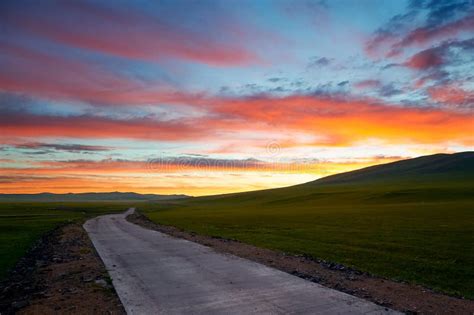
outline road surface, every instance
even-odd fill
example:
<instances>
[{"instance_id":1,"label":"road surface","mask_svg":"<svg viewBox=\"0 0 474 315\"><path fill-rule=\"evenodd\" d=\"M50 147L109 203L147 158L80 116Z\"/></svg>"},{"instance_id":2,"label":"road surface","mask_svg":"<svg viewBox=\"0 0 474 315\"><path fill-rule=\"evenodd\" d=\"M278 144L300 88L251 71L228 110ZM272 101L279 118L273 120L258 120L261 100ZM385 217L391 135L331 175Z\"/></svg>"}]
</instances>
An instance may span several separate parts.
<instances>
[{"instance_id":1,"label":"road surface","mask_svg":"<svg viewBox=\"0 0 474 315\"><path fill-rule=\"evenodd\" d=\"M251 261L234 256L216 252L208 247L182 239L178 239L156 231L146 229L127 221L126 216L135 210L130 209L122 214L101 216L87 221L84 226L111 276L116 290L128 314L396 314L396 312L363 300Z\"/></svg>"}]
</instances>

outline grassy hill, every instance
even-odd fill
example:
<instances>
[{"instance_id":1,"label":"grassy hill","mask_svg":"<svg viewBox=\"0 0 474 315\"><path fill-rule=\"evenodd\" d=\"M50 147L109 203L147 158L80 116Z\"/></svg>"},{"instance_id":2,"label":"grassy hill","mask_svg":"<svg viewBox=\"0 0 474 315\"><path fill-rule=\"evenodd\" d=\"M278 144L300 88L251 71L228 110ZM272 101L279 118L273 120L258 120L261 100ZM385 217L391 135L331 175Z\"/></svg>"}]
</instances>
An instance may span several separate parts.
<instances>
[{"instance_id":1,"label":"grassy hill","mask_svg":"<svg viewBox=\"0 0 474 315\"><path fill-rule=\"evenodd\" d=\"M332 176L301 185L277 189L196 198L138 207L150 218L160 224L171 225L201 234L237 239L254 245L341 263L378 275L421 284L442 291L474 298L474 151L454 154L440 154L386 164Z\"/></svg>"},{"instance_id":2,"label":"grassy hill","mask_svg":"<svg viewBox=\"0 0 474 315\"><path fill-rule=\"evenodd\" d=\"M388 181L399 181L403 180L419 182L434 179L442 179L444 176L447 180L456 178L463 179L474 176L474 152L462 152L453 154L438 154L426 156L379 165L369 167L349 172L334 175L323 178L307 184L311 185L353 183L358 184L365 183L369 184L372 183Z\"/></svg>"}]
</instances>

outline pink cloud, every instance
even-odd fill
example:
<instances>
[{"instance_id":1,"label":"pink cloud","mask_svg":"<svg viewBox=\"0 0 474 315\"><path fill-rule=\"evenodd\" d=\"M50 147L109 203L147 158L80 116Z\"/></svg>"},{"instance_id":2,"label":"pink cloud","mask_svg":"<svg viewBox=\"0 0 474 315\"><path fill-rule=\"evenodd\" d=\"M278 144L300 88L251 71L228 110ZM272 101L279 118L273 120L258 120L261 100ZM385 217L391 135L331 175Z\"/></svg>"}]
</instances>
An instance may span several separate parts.
<instances>
[{"instance_id":1,"label":"pink cloud","mask_svg":"<svg viewBox=\"0 0 474 315\"><path fill-rule=\"evenodd\" d=\"M366 41L364 49L366 54L371 57L375 58L379 54L379 50L384 47L386 47L395 43L396 43L398 37L396 35L384 32L382 33L378 33L374 36L369 38Z\"/></svg>"},{"instance_id":2,"label":"pink cloud","mask_svg":"<svg viewBox=\"0 0 474 315\"><path fill-rule=\"evenodd\" d=\"M191 28L185 28L181 22L172 24L138 11L104 7L75 3L63 3L52 9L57 10L56 14L39 14L29 11L25 12L10 19L11 23L25 32L65 44L121 57L151 61L156 61L168 58L185 60L219 66L247 65L262 62L254 52L240 44L247 38L242 38L243 34L231 22L216 26L225 39L209 37L209 33L199 33ZM71 15L71 19L63 18L66 12Z\"/></svg>"},{"instance_id":3,"label":"pink cloud","mask_svg":"<svg viewBox=\"0 0 474 315\"><path fill-rule=\"evenodd\" d=\"M28 137L32 138L51 137L94 138L102 139L113 138L123 138L155 140L176 141L195 138L197 134L204 138L203 129L184 122L161 122L149 119L116 120L107 118L90 116L84 116L64 117L37 115L22 113L13 113L11 114L4 114L0 119L1 132L0 136L9 137Z\"/></svg>"},{"instance_id":4,"label":"pink cloud","mask_svg":"<svg viewBox=\"0 0 474 315\"><path fill-rule=\"evenodd\" d=\"M449 85L441 86L435 86L428 89L428 93L431 99L436 102L441 103L452 106L457 106L470 105L474 104L474 92L465 90L453 84Z\"/></svg>"},{"instance_id":5,"label":"pink cloud","mask_svg":"<svg viewBox=\"0 0 474 315\"><path fill-rule=\"evenodd\" d=\"M432 49L428 49L420 52L412 56L409 60L404 63L404 65L411 68L420 70L421 69L426 69L438 66L443 64L443 59L436 50Z\"/></svg>"},{"instance_id":6,"label":"pink cloud","mask_svg":"<svg viewBox=\"0 0 474 315\"><path fill-rule=\"evenodd\" d=\"M109 71L104 67L93 63L89 63L70 58L39 52L16 45L3 44L0 48L0 52L9 55L11 60L3 65L3 69L0 73L0 90L11 92L18 92L30 95L63 100L66 99L79 100L96 104L128 105L166 103L180 103L195 102L203 96L199 94L190 94L177 91L166 82L158 81L146 84L128 77Z\"/></svg>"}]
</instances>

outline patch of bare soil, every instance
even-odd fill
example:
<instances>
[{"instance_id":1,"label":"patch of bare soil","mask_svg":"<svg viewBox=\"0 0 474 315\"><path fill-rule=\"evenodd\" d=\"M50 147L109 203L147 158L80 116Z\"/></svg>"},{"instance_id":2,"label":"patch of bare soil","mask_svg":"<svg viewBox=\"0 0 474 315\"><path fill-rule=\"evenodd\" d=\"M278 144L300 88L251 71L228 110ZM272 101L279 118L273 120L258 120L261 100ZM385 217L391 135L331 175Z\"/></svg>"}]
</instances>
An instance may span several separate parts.
<instances>
[{"instance_id":1,"label":"patch of bare soil","mask_svg":"<svg viewBox=\"0 0 474 315\"><path fill-rule=\"evenodd\" d=\"M6 281L0 283L0 314L125 314L123 307L112 286L106 270L85 231L80 224L75 223L58 228L41 239L17 265Z\"/></svg>"},{"instance_id":2,"label":"patch of bare soil","mask_svg":"<svg viewBox=\"0 0 474 315\"><path fill-rule=\"evenodd\" d=\"M181 230L175 227L158 225L136 212L126 218L130 222L180 238L185 239L211 247L217 251L227 253L258 262L263 264L343 292L410 314L474 314L474 301L449 296L434 292L421 286L398 282L377 277L337 264L320 260L314 260L308 257L288 255L284 253L257 247L233 240L199 235Z\"/></svg>"}]
</instances>

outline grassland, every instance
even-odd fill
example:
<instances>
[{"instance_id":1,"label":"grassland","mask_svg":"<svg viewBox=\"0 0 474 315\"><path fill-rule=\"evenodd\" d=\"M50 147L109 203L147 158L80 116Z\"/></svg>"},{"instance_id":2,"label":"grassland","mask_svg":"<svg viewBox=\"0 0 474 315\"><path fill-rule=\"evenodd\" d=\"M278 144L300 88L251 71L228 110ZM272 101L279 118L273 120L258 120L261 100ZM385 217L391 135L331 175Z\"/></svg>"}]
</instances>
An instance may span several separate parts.
<instances>
[{"instance_id":1,"label":"grassland","mask_svg":"<svg viewBox=\"0 0 474 315\"><path fill-rule=\"evenodd\" d=\"M98 202L64 203L57 202L51 203L43 203L39 202L35 203L21 202L14 203L10 202L0 202L0 280L4 278L10 268L23 256L36 240L37 240L45 233L64 223L76 220L82 220L91 217L107 213L123 211L129 206L127 203L115 202Z\"/></svg>"},{"instance_id":2,"label":"grassland","mask_svg":"<svg viewBox=\"0 0 474 315\"><path fill-rule=\"evenodd\" d=\"M285 188L236 194L195 198L158 205L144 205L138 208L152 220L160 224L171 225L200 234L235 239L251 244L294 254L304 254L312 257L340 263L381 276L423 285L444 292L474 298L474 182L471 175L467 177L458 172L455 177L445 173L439 176L385 180L345 183L313 183Z\"/></svg>"}]
</instances>

